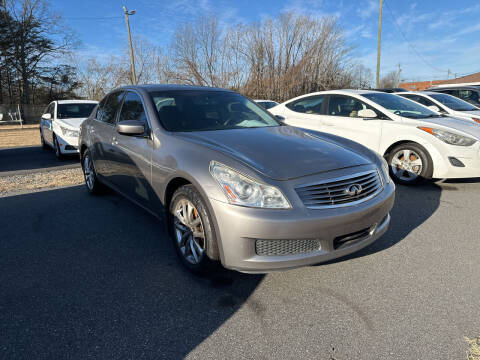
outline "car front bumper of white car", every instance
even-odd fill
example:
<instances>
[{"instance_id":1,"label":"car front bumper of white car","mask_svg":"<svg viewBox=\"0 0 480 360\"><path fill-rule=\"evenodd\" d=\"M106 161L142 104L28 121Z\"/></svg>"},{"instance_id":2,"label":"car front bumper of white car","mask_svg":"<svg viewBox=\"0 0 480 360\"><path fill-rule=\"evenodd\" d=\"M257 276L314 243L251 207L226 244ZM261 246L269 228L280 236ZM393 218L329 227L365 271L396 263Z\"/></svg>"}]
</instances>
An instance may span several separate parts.
<instances>
[{"instance_id":1,"label":"car front bumper of white car","mask_svg":"<svg viewBox=\"0 0 480 360\"><path fill-rule=\"evenodd\" d=\"M62 154L77 154L79 153L78 146L78 134L76 137L67 135L59 134L56 131L56 137Z\"/></svg>"}]
</instances>

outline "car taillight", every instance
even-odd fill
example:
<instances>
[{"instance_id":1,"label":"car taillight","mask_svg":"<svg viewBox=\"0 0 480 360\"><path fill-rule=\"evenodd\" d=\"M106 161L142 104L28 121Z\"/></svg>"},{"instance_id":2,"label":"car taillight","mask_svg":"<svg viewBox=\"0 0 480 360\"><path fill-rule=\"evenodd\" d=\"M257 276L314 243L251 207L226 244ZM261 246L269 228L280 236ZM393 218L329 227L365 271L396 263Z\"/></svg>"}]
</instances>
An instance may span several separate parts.
<instances>
[{"instance_id":1,"label":"car taillight","mask_svg":"<svg viewBox=\"0 0 480 360\"><path fill-rule=\"evenodd\" d=\"M480 119L476 118L472 118L475 122L480 124Z\"/></svg>"}]
</instances>

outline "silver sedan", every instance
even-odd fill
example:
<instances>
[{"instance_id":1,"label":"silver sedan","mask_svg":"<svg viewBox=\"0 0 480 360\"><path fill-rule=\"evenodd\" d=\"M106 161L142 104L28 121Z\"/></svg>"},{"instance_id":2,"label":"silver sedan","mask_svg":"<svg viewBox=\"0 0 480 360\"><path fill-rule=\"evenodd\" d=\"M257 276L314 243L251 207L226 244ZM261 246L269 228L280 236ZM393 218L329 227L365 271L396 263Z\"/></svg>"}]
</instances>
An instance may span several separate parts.
<instances>
[{"instance_id":1,"label":"silver sedan","mask_svg":"<svg viewBox=\"0 0 480 360\"><path fill-rule=\"evenodd\" d=\"M113 91L104 98L81 127L79 144L82 166L88 191L96 195L107 185L160 218L166 219L172 241L183 264L193 272L204 272L220 261L224 267L244 272L265 272L319 263L352 253L375 241L388 229L394 198L394 185L389 177L386 162L375 153L356 143L333 135L285 126L255 103L234 92L222 89L168 85L127 86Z\"/></svg>"}]
</instances>

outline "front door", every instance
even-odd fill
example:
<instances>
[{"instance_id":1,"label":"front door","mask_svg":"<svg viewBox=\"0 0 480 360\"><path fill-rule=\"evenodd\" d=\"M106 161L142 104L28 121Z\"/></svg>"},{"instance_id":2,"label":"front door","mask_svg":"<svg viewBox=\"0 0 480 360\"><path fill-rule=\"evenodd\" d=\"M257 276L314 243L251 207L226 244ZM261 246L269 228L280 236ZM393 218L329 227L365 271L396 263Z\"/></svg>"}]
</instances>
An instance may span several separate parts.
<instances>
[{"instance_id":1,"label":"front door","mask_svg":"<svg viewBox=\"0 0 480 360\"><path fill-rule=\"evenodd\" d=\"M118 118L118 122L129 120L135 120L141 122L145 128L145 133L139 136L122 135L116 131L113 137L113 145L111 157L111 182L122 192L144 207L151 209L154 204L155 194L151 186L151 160L153 143L151 139L151 131L144 106L140 95L132 90L126 93Z\"/></svg>"}]
</instances>

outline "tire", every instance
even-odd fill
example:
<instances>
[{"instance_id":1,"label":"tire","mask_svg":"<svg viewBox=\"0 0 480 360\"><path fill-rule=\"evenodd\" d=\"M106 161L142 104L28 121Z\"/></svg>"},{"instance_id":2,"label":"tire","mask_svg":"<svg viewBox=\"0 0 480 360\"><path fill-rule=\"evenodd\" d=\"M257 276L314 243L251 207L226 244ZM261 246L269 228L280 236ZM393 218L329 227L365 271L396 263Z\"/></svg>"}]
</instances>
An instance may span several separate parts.
<instances>
[{"instance_id":1,"label":"tire","mask_svg":"<svg viewBox=\"0 0 480 360\"><path fill-rule=\"evenodd\" d=\"M93 195L98 195L104 193L106 188L98 179L94 166L93 162L88 149L86 149L83 153L81 157L81 164L85 182L86 187L88 192Z\"/></svg>"},{"instance_id":2,"label":"tire","mask_svg":"<svg viewBox=\"0 0 480 360\"><path fill-rule=\"evenodd\" d=\"M167 221L171 239L173 243L175 250L180 260L185 267L192 272L198 274L204 274L218 267L219 254L216 236L212 223L210 214L199 192L191 185L184 185L175 191L170 203ZM203 237L193 235L202 233L203 230ZM193 208L189 207L189 203Z\"/></svg>"},{"instance_id":3,"label":"tire","mask_svg":"<svg viewBox=\"0 0 480 360\"><path fill-rule=\"evenodd\" d=\"M433 172L433 163L427 150L422 146L413 142L396 145L389 153L386 158L389 165L390 176L397 183L407 185L414 185L432 178Z\"/></svg>"},{"instance_id":4,"label":"tire","mask_svg":"<svg viewBox=\"0 0 480 360\"><path fill-rule=\"evenodd\" d=\"M56 157L60 160L64 158L64 156L61 151L58 141L55 135L53 137L53 143Z\"/></svg>"},{"instance_id":5,"label":"tire","mask_svg":"<svg viewBox=\"0 0 480 360\"><path fill-rule=\"evenodd\" d=\"M43 150L47 150L49 148L44 139L43 132L40 130L41 145Z\"/></svg>"}]
</instances>

